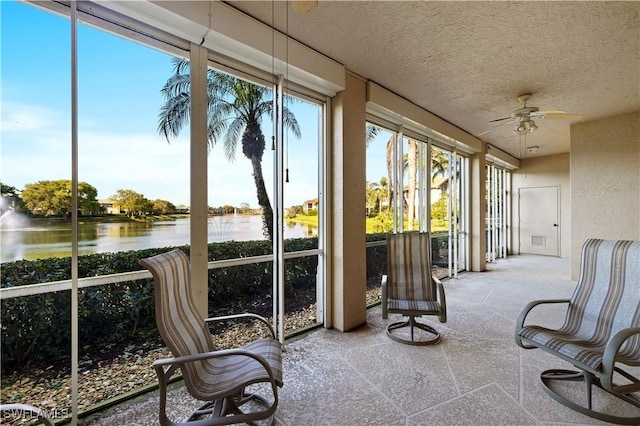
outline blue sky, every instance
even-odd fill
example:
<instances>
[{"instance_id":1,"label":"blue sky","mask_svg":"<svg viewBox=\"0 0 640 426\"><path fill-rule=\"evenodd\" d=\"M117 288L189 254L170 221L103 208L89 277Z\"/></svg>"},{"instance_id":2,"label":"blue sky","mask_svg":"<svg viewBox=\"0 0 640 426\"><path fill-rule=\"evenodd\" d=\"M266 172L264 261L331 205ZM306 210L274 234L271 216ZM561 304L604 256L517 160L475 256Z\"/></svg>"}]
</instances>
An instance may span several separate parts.
<instances>
[{"instance_id":1,"label":"blue sky","mask_svg":"<svg viewBox=\"0 0 640 426\"><path fill-rule=\"evenodd\" d=\"M81 24L78 33L79 179L97 187L99 199L106 199L120 189L132 189L151 199L165 199L177 204L189 204L189 128L169 144L157 132L157 117L163 100L159 91L172 72L170 55ZM11 1L0 1L1 31L1 71L0 178L4 183L22 190L25 184L40 180L71 179L70 23L68 19L27 5ZM303 140L290 139L289 146L290 183L285 185L285 207L317 197L317 109L309 104L299 103L293 109L302 128ZM257 203L250 163L238 149L234 164L226 160L221 145L213 147L209 156L209 206L248 204L256 208ZM266 149L263 161L263 169L268 190L272 192L272 151ZM271 136L271 122L266 118L262 127L268 141Z\"/></svg>"}]
</instances>

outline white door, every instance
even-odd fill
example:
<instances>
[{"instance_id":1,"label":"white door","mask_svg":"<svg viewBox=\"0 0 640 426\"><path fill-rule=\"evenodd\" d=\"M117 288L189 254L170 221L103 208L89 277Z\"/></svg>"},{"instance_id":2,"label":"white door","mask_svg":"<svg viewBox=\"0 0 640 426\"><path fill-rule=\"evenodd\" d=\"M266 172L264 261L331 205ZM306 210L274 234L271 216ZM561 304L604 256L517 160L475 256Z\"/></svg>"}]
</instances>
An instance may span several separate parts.
<instances>
[{"instance_id":1,"label":"white door","mask_svg":"<svg viewBox=\"0 0 640 426\"><path fill-rule=\"evenodd\" d=\"M557 185L547 187L541 187L519 188L519 197L520 253L559 256L559 207L558 197L559 193Z\"/></svg>"}]
</instances>

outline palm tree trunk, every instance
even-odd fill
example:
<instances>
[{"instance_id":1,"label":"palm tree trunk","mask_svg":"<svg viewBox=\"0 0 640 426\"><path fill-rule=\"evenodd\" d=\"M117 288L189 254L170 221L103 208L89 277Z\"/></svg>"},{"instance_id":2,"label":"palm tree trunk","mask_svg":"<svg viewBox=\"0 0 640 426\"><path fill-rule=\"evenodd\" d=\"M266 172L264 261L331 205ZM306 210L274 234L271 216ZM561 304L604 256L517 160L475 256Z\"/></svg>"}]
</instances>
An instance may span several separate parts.
<instances>
[{"instance_id":1,"label":"palm tree trunk","mask_svg":"<svg viewBox=\"0 0 640 426\"><path fill-rule=\"evenodd\" d=\"M414 229L415 211L415 200L417 181L416 183L417 160L417 146L416 141L409 139L408 142L408 163L407 167L408 173L408 205L407 209L408 227L410 231Z\"/></svg>"},{"instance_id":2,"label":"palm tree trunk","mask_svg":"<svg viewBox=\"0 0 640 426\"><path fill-rule=\"evenodd\" d=\"M262 215L263 223L263 235L273 242L273 212L267 192L262 171L261 160L253 155L250 159L252 164L254 180L257 192L258 202L263 211Z\"/></svg>"},{"instance_id":3,"label":"palm tree trunk","mask_svg":"<svg viewBox=\"0 0 640 426\"><path fill-rule=\"evenodd\" d=\"M393 163L393 156L394 138L392 135L387 142L386 147L386 162L388 183L387 192L387 209L388 213L391 209L394 197L394 193L396 190L395 185L396 183L393 178L394 175L393 170L395 166ZM395 213L395 205L394 207L394 215Z\"/></svg>"}]
</instances>

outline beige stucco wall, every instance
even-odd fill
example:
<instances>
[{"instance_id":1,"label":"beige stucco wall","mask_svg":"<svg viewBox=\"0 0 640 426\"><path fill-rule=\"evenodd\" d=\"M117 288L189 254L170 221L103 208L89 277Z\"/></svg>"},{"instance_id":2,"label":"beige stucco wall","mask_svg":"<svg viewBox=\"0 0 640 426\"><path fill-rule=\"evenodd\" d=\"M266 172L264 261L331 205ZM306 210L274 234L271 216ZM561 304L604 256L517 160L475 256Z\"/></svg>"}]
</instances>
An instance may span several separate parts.
<instances>
[{"instance_id":1,"label":"beige stucco wall","mask_svg":"<svg viewBox=\"0 0 640 426\"><path fill-rule=\"evenodd\" d=\"M470 165L471 169L470 196L470 212L471 220L470 227L471 237L469 242L470 246L470 269L475 272L481 272L486 270L486 246L487 242L486 233L486 213L487 207L486 190L484 182L486 181L486 170L485 151L471 156Z\"/></svg>"},{"instance_id":2,"label":"beige stucco wall","mask_svg":"<svg viewBox=\"0 0 640 426\"><path fill-rule=\"evenodd\" d=\"M335 96L332 101L333 124L332 159L331 220L332 228L330 243L332 256L331 267L331 326L342 331L348 331L366 322L366 225L365 221L366 149L365 139L366 119L365 109L366 103L366 81L347 73L346 80L346 89Z\"/></svg>"},{"instance_id":3,"label":"beige stucco wall","mask_svg":"<svg viewBox=\"0 0 640 426\"><path fill-rule=\"evenodd\" d=\"M546 187L553 186L558 187L559 198L560 220L559 227L560 257L568 259L571 255L571 198L570 175L570 155L567 153L558 155L532 158L528 159L521 159L521 167L512 173L512 188L511 207L513 222L510 247L513 254L518 254L520 245L518 223L519 201L518 196L520 188Z\"/></svg>"},{"instance_id":4,"label":"beige stucco wall","mask_svg":"<svg viewBox=\"0 0 640 426\"><path fill-rule=\"evenodd\" d=\"M573 279L578 279L580 254L582 245L587 238L624 239L640 240L640 111L591 122L578 123L571 126L571 156L570 165L572 186L571 201L572 208L571 215L572 230L571 235L571 274Z\"/></svg>"}]
</instances>

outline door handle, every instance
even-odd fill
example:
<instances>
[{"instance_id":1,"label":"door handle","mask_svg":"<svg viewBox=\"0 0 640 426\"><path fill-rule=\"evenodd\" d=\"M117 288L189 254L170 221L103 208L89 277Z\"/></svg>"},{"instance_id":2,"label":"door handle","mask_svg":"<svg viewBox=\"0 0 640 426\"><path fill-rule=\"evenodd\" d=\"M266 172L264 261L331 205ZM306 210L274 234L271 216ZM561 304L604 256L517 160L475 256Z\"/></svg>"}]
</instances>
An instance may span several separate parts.
<instances>
[{"instance_id":1,"label":"door handle","mask_svg":"<svg viewBox=\"0 0 640 426\"><path fill-rule=\"evenodd\" d=\"M554 228L555 227L559 226L557 224L553 224Z\"/></svg>"}]
</instances>

